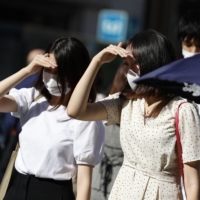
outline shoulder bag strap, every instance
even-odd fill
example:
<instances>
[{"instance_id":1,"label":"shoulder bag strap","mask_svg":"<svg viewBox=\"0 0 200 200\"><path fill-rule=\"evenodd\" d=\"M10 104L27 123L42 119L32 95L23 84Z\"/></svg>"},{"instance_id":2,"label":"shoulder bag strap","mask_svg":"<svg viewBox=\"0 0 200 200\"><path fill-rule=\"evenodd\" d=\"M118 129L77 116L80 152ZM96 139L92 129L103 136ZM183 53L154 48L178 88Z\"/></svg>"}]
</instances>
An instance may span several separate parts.
<instances>
[{"instance_id":1,"label":"shoulder bag strap","mask_svg":"<svg viewBox=\"0 0 200 200\"><path fill-rule=\"evenodd\" d=\"M2 180L1 182L0 189L0 200L3 200L7 190L9 184L12 177L14 166L15 161L18 153L19 148L19 144L17 143L15 151L12 152L11 156L6 169Z\"/></svg>"}]
</instances>

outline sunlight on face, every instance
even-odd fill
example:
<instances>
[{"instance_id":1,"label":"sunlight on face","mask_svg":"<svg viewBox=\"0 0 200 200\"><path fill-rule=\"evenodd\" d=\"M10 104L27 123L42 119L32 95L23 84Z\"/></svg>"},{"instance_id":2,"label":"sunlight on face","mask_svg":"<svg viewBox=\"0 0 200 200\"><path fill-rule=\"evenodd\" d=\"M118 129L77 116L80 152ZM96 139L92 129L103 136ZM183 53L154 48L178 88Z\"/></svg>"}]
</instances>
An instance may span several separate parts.
<instances>
[{"instance_id":1,"label":"sunlight on face","mask_svg":"<svg viewBox=\"0 0 200 200\"><path fill-rule=\"evenodd\" d=\"M125 68L125 72L127 75L128 70L131 70L138 74L140 74L140 69L138 64L134 57L129 56L123 59L123 65ZM131 56L132 54L132 47L128 46L126 49L130 54Z\"/></svg>"}]
</instances>

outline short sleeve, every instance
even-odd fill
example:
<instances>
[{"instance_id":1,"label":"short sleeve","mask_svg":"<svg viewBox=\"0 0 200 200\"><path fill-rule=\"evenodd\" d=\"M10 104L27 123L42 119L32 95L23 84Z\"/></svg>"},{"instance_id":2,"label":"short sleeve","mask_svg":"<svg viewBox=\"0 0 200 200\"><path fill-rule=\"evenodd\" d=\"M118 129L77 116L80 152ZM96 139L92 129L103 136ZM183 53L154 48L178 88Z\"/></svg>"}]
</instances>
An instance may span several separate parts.
<instances>
[{"instance_id":1,"label":"short sleeve","mask_svg":"<svg viewBox=\"0 0 200 200\"><path fill-rule=\"evenodd\" d=\"M82 121L76 120L76 122L74 128L74 146L73 148L74 152L74 156L77 164L85 164L94 166L101 162L102 158L103 158L104 148L104 142L105 132L104 127L102 121L92 121L90 122L86 121Z\"/></svg>"},{"instance_id":2,"label":"short sleeve","mask_svg":"<svg viewBox=\"0 0 200 200\"><path fill-rule=\"evenodd\" d=\"M18 108L17 112L13 112L10 114L16 117L19 118L25 115L31 104L34 100L39 95L39 91L38 91L34 88L30 88L16 89L14 88L10 90L9 95L13 97L15 100L18 106Z\"/></svg>"},{"instance_id":3,"label":"short sleeve","mask_svg":"<svg viewBox=\"0 0 200 200\"><path fill-rule=\"evenodd\" d=\"M181 137L182 153L183 163L185 163L200 160L200 119L198 113L196 109L193 105L189 103L186 103L182 105L179 110L179 129Z\"/></svg>"},{"instance_id":4,"label":"short sleeve","mask_svg":"<svg viewBox=\"0 0 200 200\"><path fill-rule=\"evenodd\" d=\"M119 93L115 93L117 94L110 95L106 98L100 101L97 101L100 103L106 108L108 119L107 119L105 124L108 125L116 124L120 124L121 106L122 108L121 103L121 99L119 97Z\"/></svg>"},{"instance_id":5,"label":"short sleeve","mask_svg":"<svg viewBox=\"0 0 200 200\"><path fill-rule=\"evenodd\" d=\"M200 117L200 104L196 104L197 110Z\"/></svg>"}]
</instances>

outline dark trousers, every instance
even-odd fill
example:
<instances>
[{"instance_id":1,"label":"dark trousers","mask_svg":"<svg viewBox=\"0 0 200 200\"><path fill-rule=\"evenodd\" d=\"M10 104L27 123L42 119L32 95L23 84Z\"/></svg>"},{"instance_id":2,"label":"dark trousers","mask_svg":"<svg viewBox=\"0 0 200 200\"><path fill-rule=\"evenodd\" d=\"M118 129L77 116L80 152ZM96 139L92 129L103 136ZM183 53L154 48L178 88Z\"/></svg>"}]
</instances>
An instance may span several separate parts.
<instances>
[{"instance_id":1,"label":"dark trousers","mask_svg":"<svg viewBox=\"0 0 200 200\"><path fill-rule=\"evenodd\" d=\"M34 177L36 176L28 175L24 175L17 172L16 178L15 179L13 183L9 188L4 198L4 200L75 200L72 187L72 180L62 181L57 181L52 179L38 178Z\"/></svg>"}]
</instances>

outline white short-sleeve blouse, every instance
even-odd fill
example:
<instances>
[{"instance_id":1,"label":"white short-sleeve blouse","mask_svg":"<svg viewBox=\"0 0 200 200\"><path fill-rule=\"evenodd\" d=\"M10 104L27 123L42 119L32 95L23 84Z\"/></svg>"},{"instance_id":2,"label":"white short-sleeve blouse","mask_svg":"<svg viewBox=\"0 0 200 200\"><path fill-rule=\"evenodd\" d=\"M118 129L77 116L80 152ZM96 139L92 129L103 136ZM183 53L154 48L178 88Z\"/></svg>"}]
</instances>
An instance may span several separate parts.
<instances>
[{"instance_id":1,"label":"white short-sleeve blouse","mask_svg":"<svg viewBox=\"0 0 200 200\"><path fill-rule=\"evenodd\" d=\"M10 90L10 95L14 97L18 105L18 111L11 114L14 116L20 118L22 130L19 136L20 149L16 161L15 166L18 171L23 174L28 174L43 178L51 178L57 180L67 180L75 176L77 169L77 164L83 164L95 166L100 162L103 156L104 144L104 127L101 121L92 121L92 122L76 120L67 116L66 107L62 106L55 110L51 111L49 110L53 108L48 102L44 96L36 101L33 101L39 96L39 92L34 88L30 88L28 89L22 89L18 90L14 89Z\"/></svg>"}]
</instances>

